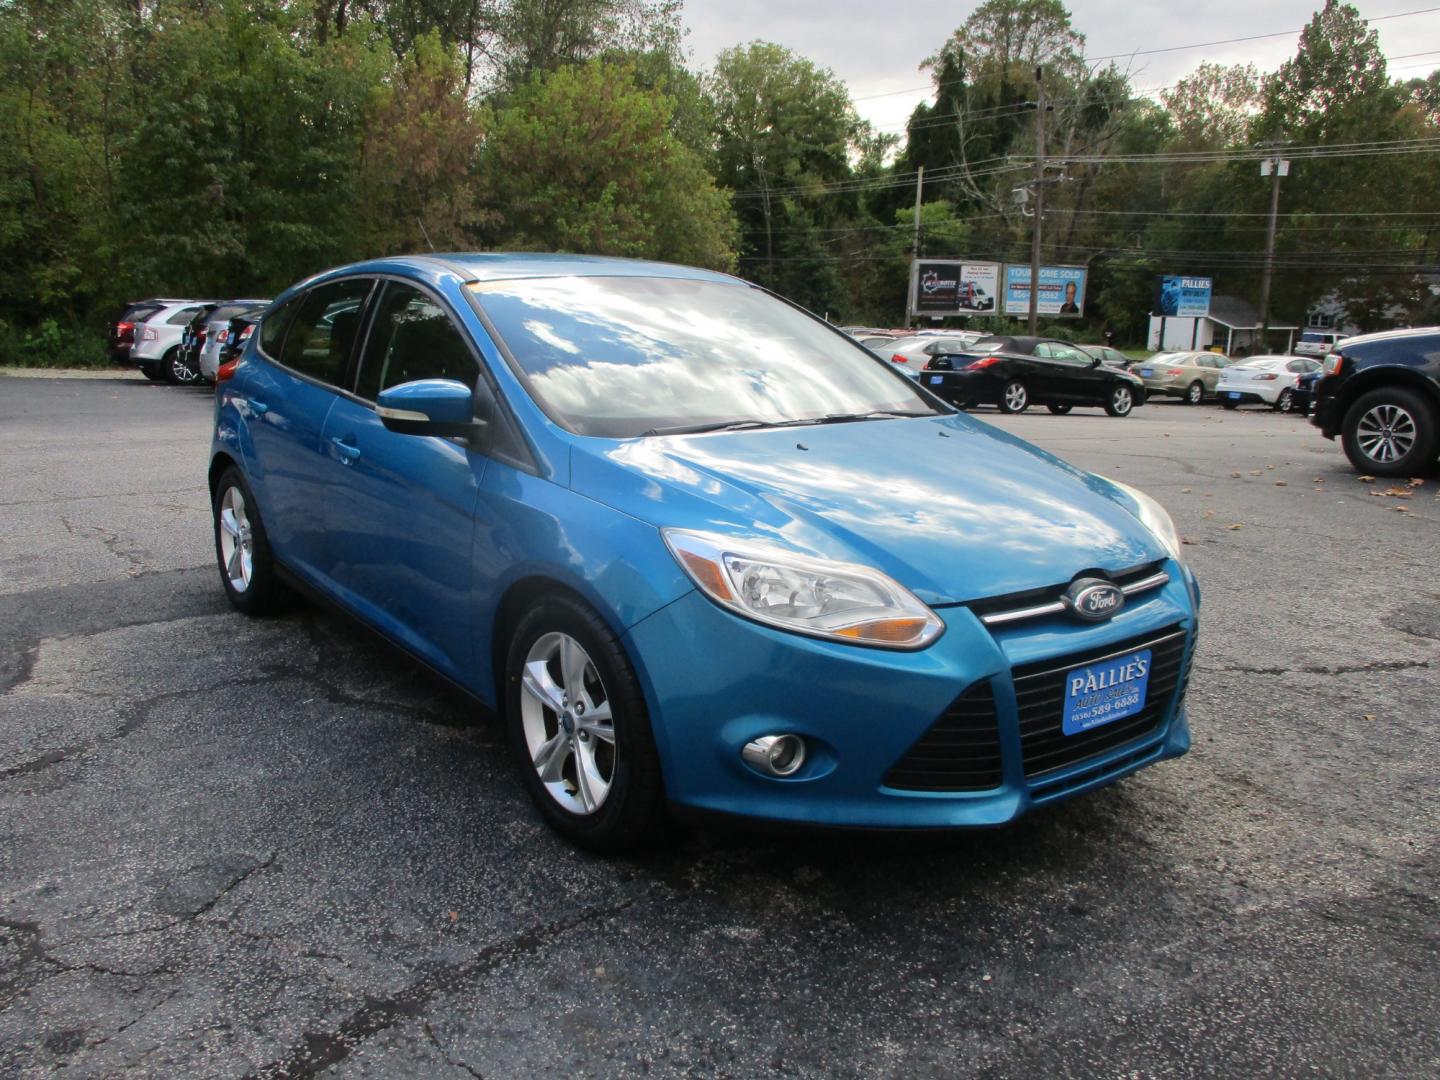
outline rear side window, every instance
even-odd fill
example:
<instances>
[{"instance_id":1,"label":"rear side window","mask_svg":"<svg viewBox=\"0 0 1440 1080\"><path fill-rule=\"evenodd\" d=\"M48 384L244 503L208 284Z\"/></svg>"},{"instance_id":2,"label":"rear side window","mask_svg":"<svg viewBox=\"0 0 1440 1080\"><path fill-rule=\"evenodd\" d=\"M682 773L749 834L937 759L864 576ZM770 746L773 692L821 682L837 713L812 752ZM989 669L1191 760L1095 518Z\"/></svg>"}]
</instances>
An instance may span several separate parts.
<instances>
[{"instance_id":1,"label":"rear side window","mask_svg":"<svg viewBox=\"0 0 1440 1080\"><path fill-rule=\"evenodd\" d=\"M361 308L373 285L369 279L350 279L319 286L309 291L300 302L285 338L280 360L286 367L331 385L341 383L359 328Z\"/></svg>"},{"instance_id":2,"label":"rear side window","mask_svg":"<svg viewBox=\"0 0 1440 1080\"><path fill-rule=\"evenodd\" d=\"M451 379L473 387L477 373L476 365L461 333L440 305L419 289L392 281L386 283L368 336L356 391L359 396L374 401L382 390L407 382L422 379Z\"/></svg>"},{"instance_id":3,"label":"rear side window","mask_svg":"<svg viewBox=\"0 0 1440 1080\"><path fill-rule=\"evenodd\" d=\"M285 329L298 306L301 298L297 297L276 308L264 317L260 332L260 344L263 351L271 357L278 359Z\"/></svg>"},{"instance_id":4,"label":"rear side window","mask_svg":"<svg viewBox=\"0 0 1440 1080\"><path fill-rule=\"evenodd\" d=\"M166 321L168 325L183 326L192 320L202 309L200 306L192 306L180 310L169 317Z\"/></svg>"},{"instance_id":5,"label":"rear side window","mask_svg":"<svg viewBox=\"0 0 1440 1080\"><path fill-rule=\"evenodd\" d=\"M236 316L254 309L258 305L248 304L229 304L217 306L209 315L209 320L213 322L227 321Z\"/></svg>"}]
</instances>

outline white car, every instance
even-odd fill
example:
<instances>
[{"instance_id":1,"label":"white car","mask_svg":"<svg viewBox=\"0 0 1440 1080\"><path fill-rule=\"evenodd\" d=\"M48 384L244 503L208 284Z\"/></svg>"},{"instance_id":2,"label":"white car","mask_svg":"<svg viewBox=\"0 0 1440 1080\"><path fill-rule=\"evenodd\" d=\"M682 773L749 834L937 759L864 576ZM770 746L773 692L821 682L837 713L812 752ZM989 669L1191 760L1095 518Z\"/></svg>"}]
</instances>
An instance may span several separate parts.
<instances>
[{"instance_id":1,"label":"white car","mask_svg":"<svg viewBox=\"0 0 1440 1080\"><path fill-rule=\"evenodd\" d=\"M1266 404L1280 412L1290 412L1294 407L1294 390L1300 375L1319 370L1321 365L1318 361L1310 358L1284 355L1255 356L1222 369L1216 388L1216 395L1224 408L1233 409L1244 403Z\"/></svg>"},{"instance_id":2,"label":"white car","mask_svg":"<svg viewBox=\"0 0 1440 1080\"><path fill-rule=\"evenodd\" d=\"M167 380L173 383L193 381L184 370L170 370L180 364L180 344L187 325L207 302L197 300L177 300L166 302L144 320L135 324L134 339L129 358L151 380Z\"/></svg>"},{"instance_id":3,"label":"white car","mask_svg":"<svg viewBox=\"0 0 1440 1080\"><path fill-rule=\"evenodd\" d=\"M264 299L230 300L218 306L208 315L205 328L206 335L200 350L198 367L200 376L211 383L215 381L221 350L227 342L231 318L267 307L271 301Z\"/></svg>"},{"instance_id":4,"label":"white car","mask_svg":"<svg viewBox=\"0 0 1440 1080\"><path fill-rule=\"evenodd\" d=\"M906 374L913 378L918 378L919 374L931 357L946 352L952 352L965 349L986 335L965 331L956 331L943 334L926 332L896 339L887 346L873 350L895 363Z\"/></svg>"}]
</instances>

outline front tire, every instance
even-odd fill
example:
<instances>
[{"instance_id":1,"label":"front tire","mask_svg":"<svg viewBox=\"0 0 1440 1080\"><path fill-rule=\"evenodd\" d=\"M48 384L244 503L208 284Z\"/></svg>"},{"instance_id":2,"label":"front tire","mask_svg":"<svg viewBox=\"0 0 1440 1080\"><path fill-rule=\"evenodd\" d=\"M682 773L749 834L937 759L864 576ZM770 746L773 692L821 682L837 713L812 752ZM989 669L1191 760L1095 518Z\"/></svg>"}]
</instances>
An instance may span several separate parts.
<instances>
[{"instance_id":1,"label":"front tire","mask_svg":"<svg viewBox=\"0 0 1440 1080\"><path fill-rule=\"evenodd\" d=\"M1105 411L1113 417L1127 417L1133 410L1135 401L1133 392L1130 387L1121 385L1111 391L1105 402Z\"/></svg>"},{"instance_id":2,"label":"front tire","mask_svg":"<svg viewBox=\"0 0 1440 1080\"><path fill-rule=\"evenodd\" d=\"M1016 414L1023 413L1028 407L1029 402L1027 389L1023 383L1018 380L1012 380L1003 385L998 404L1001 412L1009 414Z\"/></svg>"},{"instance_id":3,"label":"front tire","mask_svg":"<svg viewBox=\"0 0 1440 1080\"><path fill-rule=\"evenodd\" d=\"M635 847L655 835L664 821L665 794L660 764L638 680L620 642L600 617L578 600L559 594L542 599L520 622L511 638L505 665L505 709L511 752L523 784L550 825L577 845L599 852L616 852Z\"/></svg>"},{"instance_id":4,"label":"front tire","mask_svg":"<svg viewBox=\"0 0 1440 1080\"><path fill-rule=\"evenodd\" d=\"M232 466L225 471L215 489L212 504L217 559L223 586L232 605L247 615L267 615L283 610L293 599L293 594L279 578L266 533L252 494L239 471Z\"/></svg>"},{"instance_id":5,"label":"front tire","mask_svg":"<svg viewBox=\"0 0 1440 1080\"><path fill-rule=\"evenodd\" d=\"M1197 380L1188 386L1184 400L1187 405L1198 405L1203 402L1204 394L1204 387L1202 382Z\"/></svg>"},{"instance_id":6,"label":"front tire","mask_svg":"<svg viewBox=\"0 0 1440 1080\"><path fill-rule=\"evenodd\" d=\"M1234 411L1238 406L1239 402L1226 399L1221 401L1222 408L1228 411Z\"/></svg>"},{"instance_id":7,"label":"front tire","mask_svg":"<svg viewBox=\"0 0 1440 1080\"><path fill-rule=\"evenodd\" d=\"M1342 444L1347 457L1356 469L1367 474L1390 477L1415 475L1435 458L1437 442L1437 421L1434 407L1417 392L1401 387L1388 387L1371 391L1359 397L1346 413L1342 429Z\"/></svg>"}]
</instances>

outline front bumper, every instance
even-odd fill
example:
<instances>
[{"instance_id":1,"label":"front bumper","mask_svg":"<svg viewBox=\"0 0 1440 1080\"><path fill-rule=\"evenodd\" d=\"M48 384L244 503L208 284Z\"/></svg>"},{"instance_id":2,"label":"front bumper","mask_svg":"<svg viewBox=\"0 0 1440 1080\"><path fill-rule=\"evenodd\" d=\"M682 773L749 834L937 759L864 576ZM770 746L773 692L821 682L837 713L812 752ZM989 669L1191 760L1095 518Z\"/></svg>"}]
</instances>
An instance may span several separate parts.
<instances>
[{"instance_id":1,"label":"front bumper","mask_svg":"<svg viewBox=\"0 0 1440 1080\"><path fill-rule=\"evenodd\" d=\"M722 609L693 592L633 627L627 634L645 691L671 801L687 809L789 823L861 828L927 829L994 826L1013 820L1033 807L1098 788L1149 764L1184 754L1191 741L1182 700L1195 640L1198 591L1187 569L1170 562L1171 581L1104 624L1086 626L1061 615L990 631L965 607L938 608L948 630L928 649L910 653L867 649L801 637L754 624ZM1039 772L1023 736L1014 670L1103 651L1110 646L1177 630L1183 635L1182 659L1173 688L1155 698L1158 720L1133 738ZM887 776L971 688L989 681L999 756L998 779L979 790L917 790L888 786ZM794 777L780 779L763 776L743 763L739 749L752 738L785 732L800 734L810 746L806 763Z\"/></svg>"}]
</instances>

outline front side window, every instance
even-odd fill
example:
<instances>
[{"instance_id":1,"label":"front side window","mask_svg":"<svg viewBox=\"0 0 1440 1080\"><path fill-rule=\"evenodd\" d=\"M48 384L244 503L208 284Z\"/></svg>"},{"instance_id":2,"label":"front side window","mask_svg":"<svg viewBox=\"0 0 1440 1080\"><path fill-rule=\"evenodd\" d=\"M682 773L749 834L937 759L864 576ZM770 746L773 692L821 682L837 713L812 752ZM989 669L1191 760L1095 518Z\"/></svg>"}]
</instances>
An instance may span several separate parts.
<instances>
[{"instance_id":1,"label":"front side window","mask_svg":"<svg viewBox=\"0 0 1440 1080\"><path fill-rule=\"evenodd\" d=\"M495 327L540 405L559 423L578 434L618 438L732 423L776 424L892 412L932 415L938 411L903 377L851 340L757 288L718 281L661 278L596 276L536 278L473 283L469 288Z\"/></svg>"},{"instance_id":2,"label":"front side window","mask_svg":"<svg viewBox=\"0 0 1440 1080\"><path fill-rule=\"evenodd\" d=\"M384 390L403 383L421 379L450 379L473 387L477 372L475 361L460 332L440 305L425 293L411 286L391 281L386 283L366 342L357 388L357 395L373 401Z\"/></svg>"},{"instance_id":3,"label":"front side window","mask_svg":"<svg viewBox=\"0 0 1440 1080\"><path fill-rule=\"evenodd\" d=\"M349 279L318 286L305 294L299 305L285 339L281 361L286 367L331 385L338 385L342 379L359 327L361 308L372 286L370 279Z\"/></svg>"}]
</instances>

